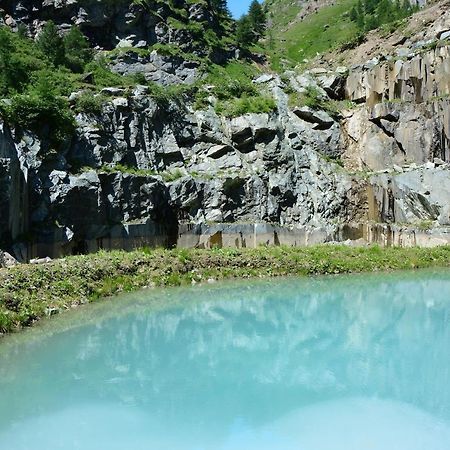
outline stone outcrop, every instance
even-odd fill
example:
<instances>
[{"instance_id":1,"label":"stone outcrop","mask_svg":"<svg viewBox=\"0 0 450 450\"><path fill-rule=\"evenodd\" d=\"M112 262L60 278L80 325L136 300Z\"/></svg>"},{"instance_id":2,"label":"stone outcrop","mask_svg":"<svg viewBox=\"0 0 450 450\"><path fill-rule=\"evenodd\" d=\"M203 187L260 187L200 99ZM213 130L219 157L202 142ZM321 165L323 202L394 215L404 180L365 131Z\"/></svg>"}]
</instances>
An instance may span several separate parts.
<instances>
[{"instance_id":1,"label":"stone outcrop","mask_svg":"<svg viewBox=\"0 0 450 450\"><path fill-rule=\"evenodd\" d=\"M265 74L253 80L260 90L275 99L278 107L272 113L250 114L229 118L218 116L212 106L195 111L190 98L156 98L149 87L138 85L132 89L104 88L100 95L106 99L99 113L78 113L75 136L55 154L31 132L0 125L0 248L12 251L19 260L92 251L102 248L131 248L145 245L214 247L219 246L296 245L362 239L387 245L432 245L450 242L450 83L450 56L445 27L440 27L439 45L423 45L351 68L313 69L303 73L287 72L284 77ZM220 37L222 32L207 2L179 0L173 3L150 0L145 7L123 0L106 4L99 1L57 0L23 2L8 0L3 7L3 20L14 29L22 22L34 36L46 20L53 19L63 31L73 24L79 25L94 44L104 49L117 48L111 60L111 69L122 75L138 74L163 86L194 82L198 76L198 63L173 54L141 50L155 44L176 44L181 50L214 60L233 56L222 50L215 54L190 28L174 27L168 17L206 25ZM290 104L287 93L294 91L301 96L308 92L318 96L316 107ZM325 106L345 100L353 107L339 112ZM69 98L73 102L80 93L73 93Z\"/></svg>"},{"instance_id":2,"label":"stone outcrop","mask_svg":"<svg viewBox=\"0 0 450 450\"><path fill-rule=\"evenodd\" d=\"M0 237L1 245L11 246L13 242L23 236L27 229L28 199L28 192L26 186L27 171L22 165L9 128L0 122Z\"/></svg>"},{"instance_id":3,"label":"stone outcrop","mask_svg":"<svg viewBox=\"0 0 450 450\"><path fill-rule=\"evenodd\" d=\"M387 173L382 173L372 176L370 180L374 199L377 207L373 212L372 220L385 223L420 224L430 226L434 223L441 226L450 226L450 179L449 175L450 165L435 167L432 163L424 167L393 174Z\"/></svg>"},{"instance_id":4,"label":"stone outcrop","mask_svg":"<svg viewBox=\"0 0 450 450\"><path fill-rule=\"evenodd\" d=\"M343 124L343 132L345 153L343 157L353 169L362 170L381 170L391 168L395 165L400 166L432 162L436 159L446 162L450 162L450 99L442 99L429 102L416 104L407 102L387 102L346 112Z\"/></svg>"},{"instance_id":5,"label":"stone outcrop","mask_svg":"<svg viewBox=\"0 0 450 450\"><path fill-rule=\"evenodd\" d=\"M7 268L12 267L19 264L18 262L13 256L6 252L0 250L0 268Z\"/></svg>"},{"instance_id":6,"label":"stone outcrop","mask_svg":"<svg viewBox=\"0 0 450 450\"><path fill-rule=\"evenodd\" d=\"M354 67L350 70L345 87L346 97L356 102L364 102L371 106L384 101L395 101L419 103L433 100L439 97L450 95L450 48L447 44L428 51L419 51L407 50L404 58L392 57L386 61L376 59L364 65Z\"/></svg>"},{"instance_id":7,"label":"stone outcrop","mask_svg":"<svg viewBox=\"0 0 450 450\"><path fill-rule=\"evenodd\" d=\"M373 223L365 231L366 239L394 245L429 245L449 242L450 166L450 76L450 46L434 41L427 43L434 49L424 50L421 44L404 52L404 57L393 56L351 68L346 83L346 94L348 99L364 105L345 112L342 127L344 152L342 156L345 166L352 170L368 172L368 220Z\"/></svg>"},{"instance_id":8,"label":"stone outcrop","mask_svg":"<svg viewBox=\"0 0 450 450\"><path fill-rule=\"evenodd\" d=\"M112 1L94 0L4 0L1 5L0 14L4 23L15 30L21 24L25 25L32 36L38 34L46 21L51 20L63 31L68 29L73 25L77 25L89 39L93 45L108 50L118 47L131 47L142 48L157 44L174 44L182 50L208 54L208 49L203 35L206 28L220 36L225 33L209 2L197 0L176 0L171 2L156 0L144 0L140 2L129 0L116 0ZM187 23L196 25L188 28Z\"/></svg>"},{"instance_id":9,"label":"stone outcrop","mask_svg":"<svg viewBox=\"0 0 450 450\"><path fill-rule=\"evenodd\" d=\"M140 245L188 245L196 233L193 227L209 224L243 224L237 235L247 236L246 224L260 223L263 231L258 239L247 242L309 243L335 239L338 224L363 218L364 213L360 203L363 185L342 171L336 171L337 164L327 161L327 155L335 153L339 147L339 124L325 113L305 111L300 115L281 108L287 97L279 90L280 80L273 79L270 86L280 98L280 110L272 114L249 114L232 119L220 118L213 110L193 111L183 102L159 103L150 96L145 87L138 86L130 97L120 97L121 91L116 89L100 115L79 114L77 132L71 143L55 158L48 158L35 137L28 136L24 145L23 135L11 133L2 139L16 154L27 174L27 188L29 193L28 214L22 218L22 223L31 239L27 244L27 257L50 256L95 250L101 248L129 247ZM246 247L245 237L235 245ZM213 245L208 237L203 245Z\"/></svg>"}]
</instances>

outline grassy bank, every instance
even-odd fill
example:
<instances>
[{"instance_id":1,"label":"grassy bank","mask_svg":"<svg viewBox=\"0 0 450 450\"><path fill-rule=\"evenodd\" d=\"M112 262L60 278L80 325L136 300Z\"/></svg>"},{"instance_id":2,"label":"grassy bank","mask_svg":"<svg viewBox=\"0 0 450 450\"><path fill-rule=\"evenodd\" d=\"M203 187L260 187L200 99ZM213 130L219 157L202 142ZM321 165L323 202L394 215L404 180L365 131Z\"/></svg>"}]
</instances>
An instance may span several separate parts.
<instances>
[{"instance_id":1,"label":"grassy bank","mask_svg":"<svg viewBox=\"0 0 450 450\"><path fill-rule=\"evenodd\" d=\"M450 267L450 246L431 249L417 248L410 249L369 247L365 248L352 248L341 246L319 246L307 248L261 247L256 249L172 250L142 250L129 253L120 251L102 252L92 255L71 257L36 266L24 265L9 269L0 270L0 333L7 333L32 324L42 317L53 314L121 292L156 286L176 286L198 282L206 282L210 279L220 279L238 277L268 277L275 276L329 274L434 267Z\"/></svg>"}]
</instances>

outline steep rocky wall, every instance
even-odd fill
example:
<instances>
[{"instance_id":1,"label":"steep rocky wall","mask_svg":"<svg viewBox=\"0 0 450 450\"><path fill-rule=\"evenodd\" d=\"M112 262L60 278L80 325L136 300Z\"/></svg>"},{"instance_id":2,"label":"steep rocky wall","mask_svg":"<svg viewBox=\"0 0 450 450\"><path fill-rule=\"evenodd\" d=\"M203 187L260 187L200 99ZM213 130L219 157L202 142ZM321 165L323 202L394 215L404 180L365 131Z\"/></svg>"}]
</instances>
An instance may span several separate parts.
<instances>
[{"instance_id":1,"label":"steep rocky wall","mask_svg":"<svg viewBox=\"0 0 450 450\"><path fill-rule=\"evenodd\" d=\"M343 123L343 135L345 152L343 158L350 168L358 170L376 170L391 169L396 165L401 167L413 164L422 165L429 161L433 163L435 159L450 162L450 99L443 99L419 103L403 102L385 102L352 110L346 111Z\"/></svg>"},{"instance_id":2,"label":"steep rocky wall","mask_svg":"<svg viewBox=\"0 0 450 450\"><path fill-rule=\"evenodd\" d=\"M374 60L364 65L352 67L348 76L345 89L347 98L356 102L365 102L368 106L372 106L383 101L394 101L420 103L434 100L438 97L450 95L450 45L442 45L430 50L419 50L403 49L404 56L398 57L392 57L387 60ZM442 44L447 42L443 39Z\"/></svg>"},{"instance_id":3,"label":"steep rocky wall","mask_svg":"<svg viewBox=\"0 0 450 450\"><path fill-rule=\"evenodd\" d=\"M215 246L300 245L360 238L386 245L430 245L450 241L449 227L450 181L450 52L442 33L439 46L432 50L428 44L351 68L314 69L304 73L286 72L284 79L268 74L253 80L261 91L277 100L277 110L270 114L248 114L231 119L218 116L212 106L196 112L188 99L157 101L147 86L137 86L133 89L105 88L100 96L107 99L99 114L78 113L76 134L57 153L29 132L1 125L0 136L0 244L22 259L92 251L102 248L131 248L144 245ZM188 33L193 28L173 27L169 17L201 24L222 33L206 2L180 0L174 3L149 1L147 9L125 0L108 3L91 0L50 0L43 2L8 1L2 4L4 21L13 28L24 22L32 35L38 32L46 20L53 19L63 31L74 23L80 26L93 43L107 49L117 47L145 47L158 43L178 45L181 49L205 56L210 51L201 39ZM117 52L111 68L119 74L143 73L147 79L165 85L196 80L198 64L153 52ZM341 117L316 107L294 106L289 103L287 86L301 96L310 85L323 102L351 100L355 107L343 112ZM70 101L75 102L80 92L71 94Z\"/></svg>"},{"instance_id":4,"label":"steep rocky wall","mask_svg":"<svg viewBox=\"0 0 450 450\"><path fill-rule=\"evenodd\" d=\"M342 127L344 153L342 157L347 168L368 173L368 191L369 213L368 220L374 223L364 232L368 239L397 245L416 244L428 245L433 242L448 242L450 191L450 79L450 47L443 38L433 50L404 50L404 57L391 57L387 60L375 61L350 69L345 90L348 99L363 104L345 112Z\"/></svg>"},{"instance_id":5,"label":"steep rocky wall","mask_svg":"<svg viewBox=\"0 0 450 450\"><path fill-rule=\"evenodd\" d=\"M18 154L12 141L12 137L9 130L4 124L0 123L0 238L1 242L11 246L13 241L28 231L28 222L27 218L28 210L28 191L25 179L26 173L22 172Z\"/></svg>"},{"instance_id":6,"label":"steep rocky wall","mask_svg":"<svg viewBox=\"0 0 450 450\"><path fill-rule=\"evenodd\" d=\"M449 108L450 82L450 45L445 45L429 51L413 52L403 59L377 62L352 68L348 76L345 89L347 98L356 102L364 102L365 107L347 112L343 125L346 141L346 157L353 168L375 170L390 168L394 165L423 164L438 158L446 162L450 161L450 115Z\"/></svg>"},{"instance_id":7,"label":"steep rocky wall","mask_svg":"<svg viewBox=\"0 0 450 450\"><path fill-rule=\"evenodd\" d=\"M123 46L137 46L143 48L157 43L164 44L177 44L182 50L191 51L196 50L203 51L202 30L194 31L194 27L182 27L180 24L190 22L208 28L220 34L224 33L209 1L192 0L175 0L170 2L158 0L146 0L142 2L135 2L131 0L116 0L112 1L96 0L4 0L1 5L0 14L5 24L16 30L19 24L25 24L33 36L38 34L44 23L50 19L54 22L64 31L76 24L89 38L92 44L107 50L115 48L121 41Z\"/></svg>"},{"instance_id":8,"label":"steep rocky wall","mask_svg":"<svg viewBox=\"0 0 450 450\"><path fill-rule=\"evenodd\" d=\"M204 246L225 245L224 240L215 243L209 239L219 231L225 237L230 223L238 227L229 235L229 242L241 246L263 243L284 243L292 245L335 240L340 224L355 220L362 220L365 214L363 183L357 181L329 161L326 155L335 153L339 143L339 124L327 114L305 110L294 113L283 107L287 100L276 78L266 87L277 93L280 103L278 112L271 114L249 114L233 119L220 118L212 109L194 112L182 102L158 104L143 87L137 87L131 95L122 98L120 90L109 91L111 96L100 115L82 114L77 116L77 133L69 144L57 154L49 153L36 137L19 131L2 137L4 144L14 149L27 173L29 240L15 248L27 256L58 256L69 253L90 251L100 248L128 248L145 245L185 245L189 242ZM196 225L215 224L220 228L205 237ZM261 224L260 228L248 231L248 224ZM243 237L237 244L233 234Z\"/></svg>"}]
</instances>

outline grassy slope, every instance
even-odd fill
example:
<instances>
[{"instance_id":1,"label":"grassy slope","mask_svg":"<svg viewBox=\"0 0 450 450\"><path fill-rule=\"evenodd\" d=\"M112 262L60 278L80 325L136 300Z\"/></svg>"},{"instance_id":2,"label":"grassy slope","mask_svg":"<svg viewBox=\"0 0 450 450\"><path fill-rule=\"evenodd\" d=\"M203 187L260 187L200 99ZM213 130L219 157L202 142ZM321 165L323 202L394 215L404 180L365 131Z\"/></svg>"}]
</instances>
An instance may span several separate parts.
<instances>
[{"instance_id":1,"label":"grassy slope","mask_svg":"<svg viewBox=\"0 0 450 450\"><path fill-rule=\"evenodd\" d=\"M272 34L273 38L273 47L271 53L274 69L280 68L280 60L285 60L293 66L313 57L318 53L323 53L352 40L357 34L356 25L348 18L347 14L357 0L338 0L331 6L324 7L317 12L310 15L302 21L294 21L287 26L285 20L278 18L277 9L282 9L284 4L290 0L280 0L269 5L269 11L273 11L271 15L273 22ZM290 18L295 17L292 11L293 5L288 8ZM297 12L301 10L297 6Z\"/></svg>"},{"instance_id":2,"label":"grassy slope","mask_svg":"<svg viewBox=\"0 0 450 450\"><path fill-rule=\"evenodd\" d=\"M72 257L37 266L23 265L11 269L0 270L0 332L5 333L30 325L42 317L63 311L72 307L118 293L150 286L173 286L205 281L211 278L218 279L238 277L264 277L290 275L334 274L343 273L433 267L437 266L450 267L450 246L431 249L417 248L410 249L369 247L365 248L351 248L343 246L319 246L306 248L264 247L255 249L173 250L144 250L128 253L120 251L106 252L85 256Z\"/></svg>"}]
</instances>

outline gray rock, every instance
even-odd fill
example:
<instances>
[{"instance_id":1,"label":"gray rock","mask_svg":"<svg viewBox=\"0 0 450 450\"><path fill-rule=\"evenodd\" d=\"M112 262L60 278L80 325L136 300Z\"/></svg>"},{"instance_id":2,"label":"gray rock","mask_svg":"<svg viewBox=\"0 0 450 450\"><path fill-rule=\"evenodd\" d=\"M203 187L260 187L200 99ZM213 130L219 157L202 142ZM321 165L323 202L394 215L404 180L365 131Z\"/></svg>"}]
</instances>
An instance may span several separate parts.
<instances>
[{"instance_id":1,"label":"gray rock","mask_svg":"<svg viewBox=\"0 0 450 450\"><path fill-rule=\"evenodd\" d=\"M5 252L0 250L0 268L9 268L18 265L19 263L14 257L7 252Z\"/></svg>"},{"instance_id":2,"label":"gray rock","mask_svg":"<svg viewBox=\"0 0 450 450\"><path fill-rule=\"evenodd\" d=\"M223 145L215 145L211 147L208 151L206 155L207 157L216 159L221 157L233 151L233 148L230 146L225 144Z\"/></svg>"},{"instance_id":3,"label":"gray rock","mask_svg":"<svg viewBox=\"0 0 450 450\"><path fill-rule=\"evenodd\" d=\"M443 30L439 32L436 39L445 40L450 38L450 30Z\"/></svg>"},{"instance_id":4,"label":"gray rock","mask_svg":"<svg viewBox=\"0 0 450 450\"><path fill-rule=\"evenodd\" d=\"M314 124L314 128L319 130L328 129L335 124L335 120L328 114L324 111L317 110L304 106L306 107L300 107L294 108L293 112L300 118L305 121Z\"/></svg>"},{"instance_id":5,"label":"gray rock","mask_svg":"<svg viewBox=\"0 0 450 450\"><path fill-rule=\"evenodd\" d=\"M256 84L262 84L267 83L270 81L274 80L276 78L271 74L264 74L252 81Z\"/></svg>"}]
</instances>

